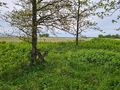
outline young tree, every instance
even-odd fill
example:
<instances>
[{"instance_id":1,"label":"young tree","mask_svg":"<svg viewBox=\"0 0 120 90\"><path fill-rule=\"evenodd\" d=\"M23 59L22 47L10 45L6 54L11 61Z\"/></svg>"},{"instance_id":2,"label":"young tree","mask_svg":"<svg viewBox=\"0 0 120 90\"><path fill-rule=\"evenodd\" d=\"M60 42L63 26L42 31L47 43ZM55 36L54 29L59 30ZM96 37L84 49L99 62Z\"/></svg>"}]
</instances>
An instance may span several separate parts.
<instances>
[{"instance_id":1,"label":"young tree","mask_svg":"<svg viewBox=\"0 0 120 90\"><path fill-rule=\"evenodd\" d=\"M90 29L95 29L100 30L96 25L98 24L93 20L92 19L92 18L94 15L96 8L97 10L97 4L99 3L93 3L92 0L71 0L71 4L72 8L70 8L70 20L68 26L65 27L67 32L76 36L76 45L78 45L78 40L79 42L78 38L79 40L79 34L80 36L82 32L87 30Z\"/></svg>"},{"instance_id":2,"label":"young tree","mask_svg":"<svg viewBox=\"0 0 120 90\"><path fill-rule=\"evenodd\" d=\"M52 30L50 29L54 30L55 28L59 29L63 28L63 27L67 22L67 18L69 14L62 11L70 7L69 3L67 2L70 0L18 0L20 1L16 4L20 7L19 8L18 10L14 10L8 14L7 13L6 20L6 21L10 23L12 26L17 27L21 32L22 30L22 37L24 36L26 39L26 36L32 39L28 40L32 43L31 60L31 64L37 63L37 60L40 59L39 62L39 63L44 62L44 58L47 53L48 52L41 53L37 48L37 35L43 31L44 27L47 27L47 29Z\"/></svg>"}]
</instances>

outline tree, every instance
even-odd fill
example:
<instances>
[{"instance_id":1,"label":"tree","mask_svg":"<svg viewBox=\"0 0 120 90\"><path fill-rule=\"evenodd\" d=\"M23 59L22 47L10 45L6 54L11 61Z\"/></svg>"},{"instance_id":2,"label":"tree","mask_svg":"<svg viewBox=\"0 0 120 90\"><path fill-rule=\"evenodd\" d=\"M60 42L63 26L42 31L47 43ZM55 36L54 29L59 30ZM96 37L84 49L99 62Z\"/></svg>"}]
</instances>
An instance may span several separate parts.
<instances>
[{"instance_id":1,"label":"tree","mask_svg":"<svg viewBox=\"0 0 120 90\"><path fill-rule=\"evenodd\" d=\"M0 2L0 6L3 6L7 4L3 2Z\"/></svg>"},{"instance_id":2,"label":"tree","mask_svg":"<svg viewBox=\"0 0 120 90\"><path fill-rule=\"evenodd\" d=\"M100 38L102 38L105 37L101 34L97 36Z\"/></svg>"},{"instance_id":3,"label":"tree","mask_svg":"<svg viewBox=\"0 0 120 90\"><path fill-rule=\"evenodd\" d=\"M102 0L104 1L100 1L102 2L98 4L98 6L101 10L98 12L97 13L98 16L103 19L103 18L107 16L110 16L115 15L113 14L120 11L120 0ZM120 18L120 14L118 14L115 19L112 20L112 23L118 23ZM116 29L119 30L120 30L120 26L119 28Z\"/></svg>"},{"instance_id":4,"label":"tree","mask_svg":"<svg viewBox=\"0 0 120 90\"><path fill-rule=\"evenodd\" d=\"M67 18L69 14L63 11L64 10L70 7L68 0L30 0L18 0L20 1L16 4L21 7L19 8L21 9L16 9L9 13L7 15L5 20L11 24L11 25L15 27L21 31L22 31L22 34L19 36L23 38L22 39L26 40L26 38L27 37L29 37L30 40L27 40L27 41L31 42L32 46L31 57L31 64L40 63L44 62L44 57L46 56L47 52L46 50L43 54L39 49L38 51L37 44L37 37L38 33L41 33L44 28L45 27L50 30L51 30L52 27L52 30L56 29L55 28L59 29L63 28L67 23Z\"/></svg>"},{"instance_id":5,"label":"tree","mask_svg":"<svg viewBox=\"0 0 120 90\"><path fill-rule=\"evenodd\" d=\"M101 29L96 26L97 24L92 18L94 15L96 8L97 10L97 4L99 3L94 3L90 0L71 0L71 4L72 8L70 8L70 18L68 26L64 27L66 28L65 32L66 31L71 34L75 35L76 39L76 45L78 45L78 42L79 34L80 36L82 32L87 30L88 29L92 29L99 30Z\"/></svg>"},{"instance_id":6,"label":"tree","mask_svg":"<svg viewBox=\"0 0 120 90\"><path fill-rule=\"evenodd\" d=\"M49 34L47 33L45 34L39 34L39 37L49 37Z\"/></svg>"},{"instance_id":7,"label":"tree","mask_svg":"<svg viewBox=\"0 0 120 90\"><path fill-rule=\"evenodd\" d=\"M32 60L31 62L33 65L34 61L36 61L37 55L37 3L36 5L37 1L35 0L30 1L32 2L32 51L31 55L32 59L30 60Z\"/></svg>"},{"instance_id":8,"label":"tree","mask_svg":"<svg viewBox=\"0 0 120 90\"><path fill-rule=\"evenodd\" d=\"M120 37L120 35L119 34L113 35L107 34L109 35L101 35L101 34L97 37L102 38L111 38L115 39L115 38L119 39Z\"/></svg>"}]
</instances>

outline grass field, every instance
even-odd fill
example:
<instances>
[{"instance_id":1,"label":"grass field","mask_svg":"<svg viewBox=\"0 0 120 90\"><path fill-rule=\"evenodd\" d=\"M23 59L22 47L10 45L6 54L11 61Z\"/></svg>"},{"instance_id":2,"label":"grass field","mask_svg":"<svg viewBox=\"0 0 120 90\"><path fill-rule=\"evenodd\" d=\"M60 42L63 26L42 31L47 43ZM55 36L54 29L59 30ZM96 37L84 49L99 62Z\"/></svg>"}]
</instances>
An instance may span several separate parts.
<instances>
[{"instance_id":1,"label":"grass field","mask_svg":"<svg viewBox=\"0 0 120 90\"><path fill-rule=\"evenodd\" d=\"M39 65L30 67L29 64L28 53L32 46L27 43L22 42L18 43L0 43L0 90L120 90L120 42L119 40L107 39L102 39L96 38L94 39L80 42L78 47L75 47L75 43L73 42L43 42L39 42L37 46L43 50L49 49L49 53L47 57L45 58L46 62L44 65Z\"/></svg>"},{"instance_id":2,"label":"grass field","mask_svg":"<svg viewBox=\"0 0 120 90\"><path fill-rule=\"evenodd\" d=\"M74 42L75 40L75 38L71 37L47 37L49 38L41 37L43 38L38 38L38 42ZM18 38L14 37L1 37L0 40L0 42L24 42ZM80 39L81 40L91 40L93 38L88 38L84 39L86 38L82 39L84 38Z\"/></svg>"}]
</instances>

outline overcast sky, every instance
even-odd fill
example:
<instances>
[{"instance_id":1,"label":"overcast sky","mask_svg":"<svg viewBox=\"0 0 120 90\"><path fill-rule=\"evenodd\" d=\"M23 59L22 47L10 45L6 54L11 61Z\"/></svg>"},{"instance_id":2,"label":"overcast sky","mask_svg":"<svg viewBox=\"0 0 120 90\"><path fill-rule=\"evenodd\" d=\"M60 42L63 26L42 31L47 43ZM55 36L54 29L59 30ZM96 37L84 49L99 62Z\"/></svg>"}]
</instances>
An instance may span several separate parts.
<instances>
[{"instance_id":1,"label":"overcast sky","mask_svg":"<svg viewBox=\"0 0 120 90\"><path fill-rule=\"evenodd\" d=\"M116 34L120 34L120 31L117 31L114 29L119 27L119 23L117 24L112 24L111 20L116 17L117 13L116 12L113 16L109 17L107 17L104 19L103 20L98 18L95 19L98 24L99 28L100 26L102 30L103 29L105 33L104 34ZM9 8L10 9L6 8L0 8L1 11L2 9L2 12L5 12L13 9L14 8L14 4L13 3L18 0L0 0L6 2ZM9 27L11 26L9 25L5 22L6 21L0 20L0 25L3 27L0 27L1 30L0 31L1 32L10 30L9 31L14 28ZM91 30L93 31L88 31L83 33L83 35L90 37L95 37L99 35L99 34L103 34L104 33L102 33L98 31L95 31ZM56 35L59 37L70 37L68 36L72 37L73 36L64 32L60 32Z\"/></svg>"}]
</instances>

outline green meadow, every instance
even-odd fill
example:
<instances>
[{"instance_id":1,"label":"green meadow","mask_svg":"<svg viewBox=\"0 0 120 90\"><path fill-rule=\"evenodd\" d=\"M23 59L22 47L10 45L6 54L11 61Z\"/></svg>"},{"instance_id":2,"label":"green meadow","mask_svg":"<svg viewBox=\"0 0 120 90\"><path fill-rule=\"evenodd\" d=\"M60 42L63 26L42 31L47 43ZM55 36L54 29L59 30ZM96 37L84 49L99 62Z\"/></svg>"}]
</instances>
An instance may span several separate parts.
<instances>
[{"instance_id":1,"label":"green meadow","mask_svg":"<svg viewBox=\"0 0 120 90\"><path fill-rule=\"evenodd\" d=\"M0 43L0 90L120 90L120 42L119 40L109 39L95 38L93 39L79 42L79 46L75 46L75 42L39 42L37 47L43 51L47 49L49 53L48 54L45 58L46 62L42 65L29 66L30 61L28 57L29 57L29 52L31 48L31 45L27 43L21 42L17 43L5 42L5 41Z\"/></svg>"}]
</instances>

